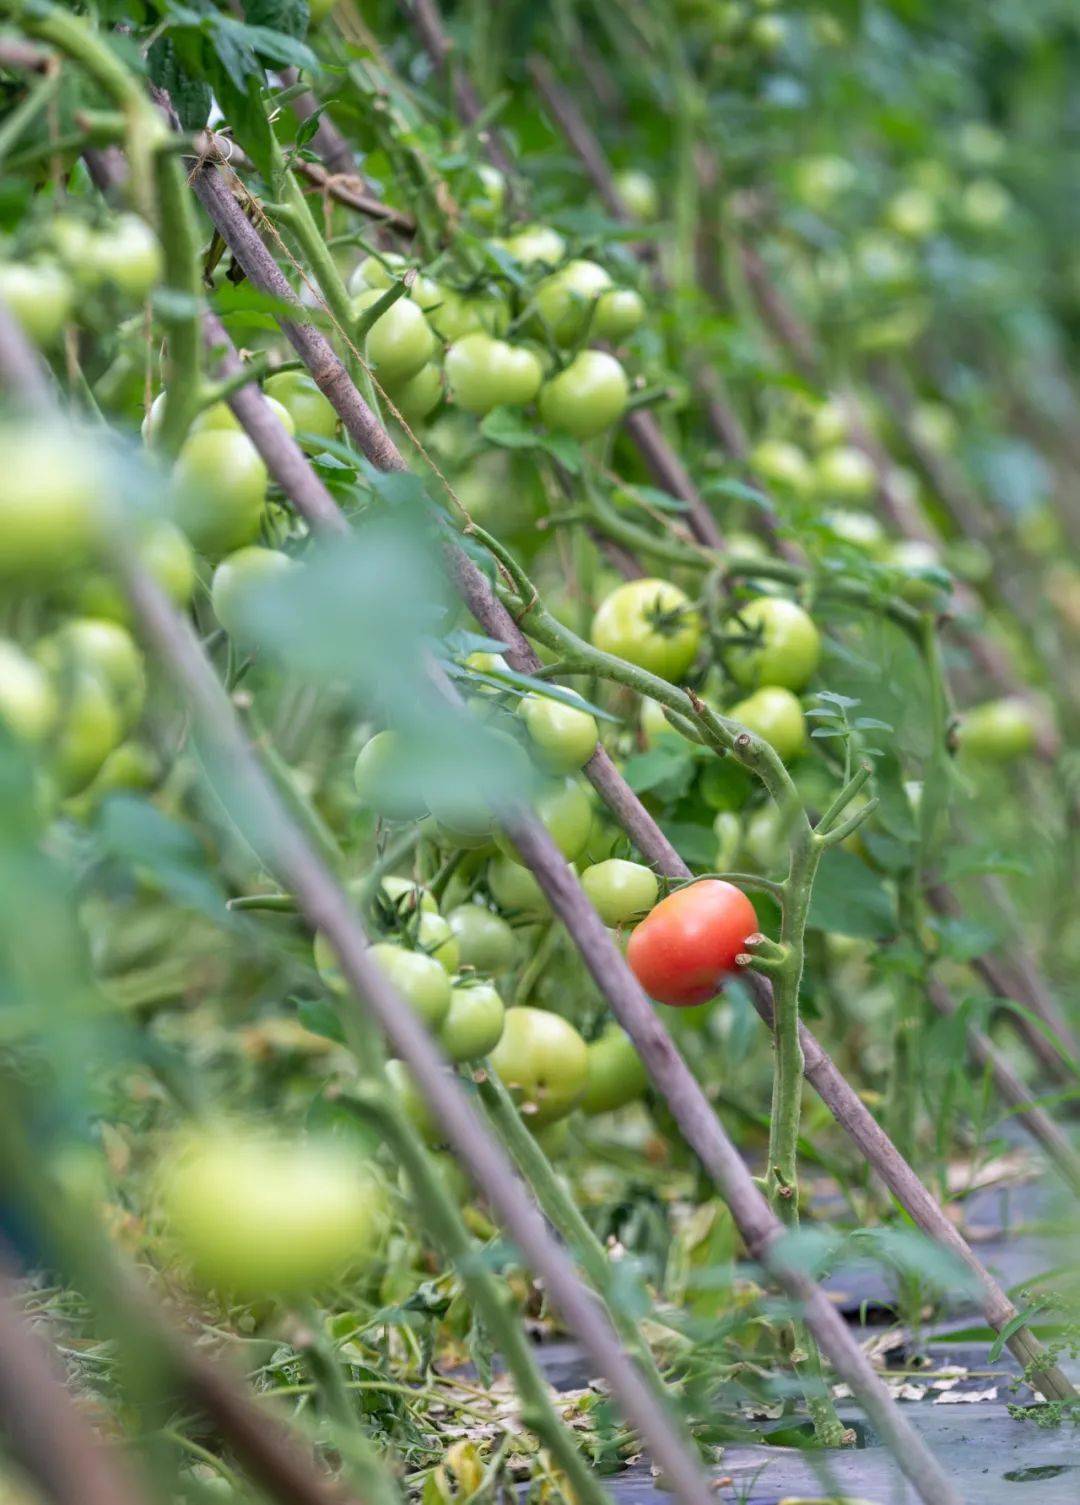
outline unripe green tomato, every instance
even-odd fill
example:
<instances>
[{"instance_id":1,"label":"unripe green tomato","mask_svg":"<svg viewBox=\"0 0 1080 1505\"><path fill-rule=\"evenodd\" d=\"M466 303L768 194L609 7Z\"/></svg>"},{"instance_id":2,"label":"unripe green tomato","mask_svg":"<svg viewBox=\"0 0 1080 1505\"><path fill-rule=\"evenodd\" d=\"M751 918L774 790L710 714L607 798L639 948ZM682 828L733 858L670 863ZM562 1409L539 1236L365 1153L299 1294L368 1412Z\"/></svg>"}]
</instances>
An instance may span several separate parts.
<instances>
[{"instance_id":1,"label":"unripe green tomato","mask_svg":"<svg viewBox=\"0 0 1080 1505\"><path fill-rule=\"evenodd\" d=\"M582 338L588 329L594 329L593 319L598 299L613 286L611 277L601 265L587 260L574 260L543 280L536 289L534 301L539 318L559 344L572 345Z\"/></svg>"},{"instance_id":2,"label":"unripe green tomato","mask_svg":"<svg viewBox=\"0 0 1080 1505\"><path fill-rule=\"evenodd\" d=\"M656 577L625 582L606 596L596 611L591 627L591 640L595 647L673 682L682 678L693 664L701 644L701 622L687 595L671 582Z\"/></svg>"},{"instance_id":3,"label":"unripe green tomato","mask_svg":"<svg viewBox=\"0 0 1080 1505\"><path fill-rule=\"evenodd\" d=\"M854 249L856 275L875 286L894 289L912 281L916 271L916 263L912 250L888 232L870 230L856 241Z\"/></svg>"},{"instance_id":4,"label":"unripe green tomato","mask_svg":"<svg viewBox=\"0 0 1080 1505\"><path fill-rule=\"evenodd\" d=\"M726 660L731 674L741 686L770 685L795 690L803 688L817 669L821 653L820 635L808 613L795 602L779 596L760 596L740 607L736 625L760 636L759 645L751 647L735 647L729 650Z\"/></svg>"},{"instance_id":5,"label":"unripe green tomato","mask_svg":"<svg viewBox=\"0 0 1080 1505\"><path fill-rule=\"evenodd\" d=\"M72 814L82 817L90 813L107 793L118 790L144 790L154 787L161 775L161 766L153 750L143 743L131 740L122 743L109 754L94 779L81 794L67 804Z\"/></svg>"},{"instance_id":6,"label":"unripe green tomato","mask_svg":"<svg viewBox=\"0 0 1080 1505\"><path fill-rule=\"evenodd\" d=\"M497 1044L503 1032L505 1009L502 999L492 984L478 980L467 985L452 988L449 1009L438 1031L439 1043L452 1061L459 1062L474 1060L489 1053Z\"/></svg>"},{"instance_id":7,"label":"unripe green tomato","mask_svg":"<svg viewBox=\"0 0 1080 1505\"><path fill-rule=\"evenodd\" d=\"M207 429L224 429L242 431L242 426L227 402L222 401L211 405L200 413L191 426L191 433ZM296 426L292 415L278 399L264 395L265 399L274 414L290 436L295 434ZM150 422L149 431L152 438L156 430L158 403L163 404L164 394L160 394L151 407L149 416Z\"/></svg>"},{"instance_id":8,"label":"unripe green tomato","mask_svg":"<svg viewBox=\"0 0 1080 1505\"><path fill-rule=\"evenodd\" d=\"M890 227L900 235L913 240L924 240L937 229L939 217L938 207L933 196L922 187L912 186L899 190L886 206L886 218Z\"/></svg>"},{"instance_id":9,"label":"unripe green tomato","mask_svg":"<svg viewBox=\"0 0 1080 1505\"><path fill-rule=\"evenodd\" d=\"M592 438L610 427L623 416L629 396L629 386L625 372L619 362L605 351L587 349L580 352L563 371L542 385L538 400L540 417L547 426L582 440Z\"/></svg>"},{"instance_id":10,"label":"unripe green tomato","mask_svg":"<svg viewBox=\"0 0 1080 1505\"><path fill-rule=\"evenodd\" d=\"M837 197L853 185L858 175L851 161L839 156L826 154L803 159L794 165L794 185L796 194L801 201L815 211L822 212L828 209Z\"/></svg>"},{"instance_id":11,"label":"unripe green tomato","mask_svg":"<svg viewBox=\"0 0 1080 1505\"><path fill-rule=\"evenodd\" d=\"M645 223L655 220L659 214L660 206L659 194L654 180L645 171L630 168L619 171L614 176L614 187L626 211L632 219Z\"/></svg>"},{"instance_id":12,"label":"unripe green tomato","mask_svg":"<svg viewBox=\"0 0 1080 1505\"><path fill-rule=\"evenodd\" d=\"M460 965L491 976L499 976L511 969L515 959L515 942L513 932L504 919L476 903L466 903L453 908L446 918L458 942Z\"/></svg>"},{"instance_id":13,"label":"unripe green tomato","mask_svg":"<svg viewBox=\"0 0 1080 1505\"><path fill-rule=\"evenodd\" d=\"M413 821L425 816L428 807L404 761L402 741L398 733L388 729L375 734L360 751L354 767L354 784L361 803L384 819L398 821Z\"/></svg>"},{"instance_id":14,"label":"unripe green tomato","mask_svg":"<svg viewBox=\"0 0 1080 1505\"><path fill-rule=\"evenodd\" d=\"M454 402L466 411L482 414L501 404L520 405L531 401L538 392L542 377L540 364L533 352L475 331L455 341L446 352L445 369L449 389Z\"/></svg>"},{"instance_id":15,"label":"unripe green tomato","mask_svg":"<svg viewBox=\"0 0 1080 1505\"><path fill-rule=\"evenodd\" d=\"M931 542L915 539L905 539L890 543L887 554L888 562L902 574L897 585L897 592L904 600L917 607L930 607L940 600L947 587L933 577L944 569L940 553Z\"/></svg>"},{"instance_id":16,"label":"unripe green tomato","mask_svg":"<svg viewBox=\"0 0 1080 1505\"><path fill-rule=\"evenodd\" d=\"M836 538L849 545L860 548L872 556L881 555L885 542L885 536L880 523L871 513L852 509L837 509L822 514L821 520Z\"/></svg>"},{"instance_id":17,"label":"unripe green tomato","mask_svg":"<svg viewBox=\"0 0 1080 1505\"><path fill-rule=\"evenodd\" d=\"M11 641L0 638L0 721L11 735L26 743L39 743L51 730L57 719L57 698L52 684L45 670Z\"/></svg>"},{"instance_id":18,"label":"unripe green tomato","mask_svg":"<svg viewBox=\"0 0 1080 1505\"><path fill-rule=\"evenodd\" d=\"M591 330L599 339L617 342L629 336L641 325L646 316L646 305L639 293L632 289L614 288L602 294L597 303Z\"/></svg>"},{"instance_id":19,"label":"unripe green tomato","mask_svg":"<svg viewBox=\"0 0 1080 1505\"><path fill-rule=\"evenodd\" d=\"M266 467L249 439L243 433L211 429L190 435L181 447L172 475L173 512L175 520L198 551L213 561L252 542L258 534L264 514L268 480Z\"/></svg>"},{"instance_id":20,"label":"unripe green tomato","mask_svg":"<svg viewBox=\"0 0 1080 1505\"><path fill-rule=\"evenodd\" d=\"M568 772L582 767L596 751L598 736L596 721L590 712L534 692L522 697L516 712L524 722L540 761L552 772Z\"/></svg>"},{"instance_id":21,"label":"unripe green tomato","mask_svg":"<svg viewBox=\"0 0 1080 1505\"><path fill-rule=\"evenodd\" d=\"M819 454L814 464L815 481L820 491L842 501L865 501L873 496L876 485L876 473L873 463L867 455L850 445L836 445Z\"/></svg>"},{"instance_id":22,"label":"unripe green tomato","mask_svg":"<svg viewBox=\"0 0 1080 1505\"><path fill-rule=\"evenodd\" d=\"M59 267L45 262L29 264L0 262L0 299L35 345L50 347L57 341L72 310L74 294L69 278Z\"/></svg>"},{"instance_id":23,"label":"unripe green tomato","mask_svg":"<svg viewBox=\"0 0 1080 1505\"><path fill-rule=\"evenodd\" d=\"M1035 748L1037 737L1037 719L1031 704L1018 697L1005 697L972 708L963 714L957 733L959 747L965 756L987 762L1006 763L1026 755Z\"/></svg>"},{"instance_id":24,"label":"unripe green tomato","mask_svg":"<svg viewBox=\"0 0 1080 1505\"><path fill-rule=\"evenodd\" d=\"M296 1296L320 1287L377 1250L389 1220L384 1195L376 1179L357 1163L356 1151L334 1143L241 1134L231 1131L199 1134L182 1145L162 1176L162 1200L169 1232L193 1264L201 1281L249 1296Z\"/></svg>"},{"instance_id":25,"label":"unripe green tomato","mask_svg":"<svg viewBox=\"0 0 1080 1505\"><path fill-rule=\"evenodd\" d=\"M491 801L492 791L480 788L476 782L468 784L460 774L447 781L445 775L425 791L431 814L448 837L448 843L468 847L480 847L487 844L495 828L496 818ZM535 787L536 781L534 769L523 746L507 733L500 730L494 733L504 757L502 793L524 796Z\"/></svg>"},{"instance_id":26,"label":"unripe green tomato","mask_svg":"<svg viewBox=\"0 0 1080 1505\"><path fill-rule=\"evenodd\" d=\"M580 783L568 778L544 788L534 803L535 813L567 861L573 861L584 848L591 827L592 809L589 799ZM508 839L500 833L496 838L498 846L512 856L517 856Z\"/></svg>"},{"instance_id":27,"label":"unripe green tomato","mask_svg":"<svg viewBox=\"0 0 1080 1505\"><path fill-rule=\"evenodd\" d=\"M131 301L142 301L160 280L163 272L164 260L161 246L155 233L137 214L124 214L117 217L111 226L92 235L89 241L89 250L92 263L101 278L115 285Z\"/></svg>"},{"instance_id":28,"label":"unripe green tomato","mask_svg":"<svg viewBox=\"0 0 1080 1505\"><path fill-rule=\"evenodd\" d=\"M433 363L427 363L413 377L391 391L390 396L402 419L409 424L417 423L428 416L439 403L443 395L443 380L441 368Z\"/></svg>"},{"instance_id":29,"label":"unripe green tomato","mask_svg":"<svg viewBox=\"0 0 1080 1505\"><path fill-rule=\"evenodd\" d=\"M447 920L439 913L430 911L422 905L417 930L417 943L421 949L436 959L448 974L456 974L460 963L460 952L458 942Z\"/></svg>"},{"instance_id":30,"label":"unripe green tomato","mask_svg":"<svg viewBox=\"0 0 1080 1505\"><path fill-rule=\"evenodd\" d=\"M284 579L297 568L295 561L281 551L257 546L249 546L227 555L216 567L211 584L211 600L215 616L230 637L241 643L250 642L257 637L258 613L268 587Z\"/></svg>"},{"instance_id":31,"label":"unripe green tomato","mask_svg":"<svg viewBox=\"0 0 1080 1505\"><path fill-rule=\"evenodd\" d=\"M419 883L414 880L396 875L387 875L380 880L378 892L379 896L387 901L397 914L404 916L413 915L418 907L427 912L434 914L438 914L438 906L433 895Z\"/></svg>"},{"instance_id":32,"label":"unripe green tomato","mask_svg":"<svg viewBox=\"0 0 1080 1505\"><path fill-rule=\"evenodd\" d=\"M754 866L761 871L768 872L776 866L783 850L783 819L777 807L771 803L759 808L748 817L742 836L742 850Z\"/></svg>"},{"instance_id":33,"label":"unripe green tomato","mask_svg":"<svg viewBox=\"0 0 1080 1505\"><path fill-rule=\"evenodd\" d=\"M611 1024L587 1048L587 1080L580 1106L589 1116L618 1109L641 1097L648 1084L648 1074L631 1038L617 1025Z\"/></svg>"},{"instance_id":34,"label":"unripe green tomato","mask_svg":"<svg viewBox=\"0 0 1080 1505\"><path fill-rule=\"evenodd\" d=\"M82 618L69 621L39 646L39 655L46 666L58 673L69 663L98 676L109 692L119 713L122 730L126 733L136 722L142 711L146 694L146 673L142 653L125 627L110 620Z\"/></svg>"},{"instance_id":35,"label":"unripe green tomato","mask_svg":"<svg viewBox=\"0 0 1080 1505\"><path fill-rule=\"evenodd\" d=\"M406 258L399 253L388 252L379 257L370 255L364 258L353 271L348 280L348 290L354 297L373 288L385 291L395 281L400 279L408 265Z\"/></svg>"},{"instance_id":36,"label":"unripe green tomato","mask_svg":"<svg viewBox=\"0 0 1080 1505\"><path fill-rule=\"evenodd\" d=\"M404 382L416 374L435 354L437 341L421 308L410 299L402 297L378 318L366 335L365 344L366 354L374 366L380 383L392 385ZM358 295L353 302L354 311L358 316L383 297L383 290L373 288Z\"/></svg>"},{"instance_id":37,"label":"unripe green tomato","mask_svg":"<svg viewBox=\"0 0 1080 1505\"><path fill-rule=\"evenodd\" d=\"M750 455L750 463L754 472L768 485L777 485L801 495L810 491L813 484L813 472L805 452L795 444L781 439L765 439L755 446Z\"/></svg>"},{"instance_id":38,"label":"unripe green tomato","mask_svg":"<svg viewBox=\"0 0 1080 1505\"><path fill-rule=\"evenodd\" d=\"M187 607L193 594L196 576L194 555L191 546L179 528L164 519L155 519L140 530L136 542L136 551L140 562L173 603L179 607ZM127 600L111 577L91 571L72 581L70 590L65 590L65 598L87 615L127 624L131 621L131 610Z\"/></svg>"},{"instance_id":39,"label":"unripe green tomato","mask_svg":"<svg viewBox=\"0 0 1080 1505\"><path fill-rule=\"evenodd\" d=\"M271 374L263 384L264 395L273 399L291 416L294 433L312 437L300 440L306 449L319 449L319 440L334 439L338 430L338 414L314 381L306 372L287 371Z\"/></svg>"},{"instance_id":40,"label":"unripe green tomato","mask_svg":"<svg viewBox=\"0 0 1080 1505\"><path fill-rule=\"evenodd\" d=\"M846 412L839 402L832 400L827 400L814 407L810 420L811 434L814 444L820 448L827 448L843 444L847 436L848 425Z\"/></svg>"},{"instance_id":41,"label":"unripe green tomato","mask_svg":"<svg viewBox=\"0 0 1080 1505\"><path fill-rule=\"evenodd\" d=\"M61 707L60 721L51 745L50 770L58 793L64 798L79 793L95 778L109 754L122 741L123 725L115 700L100 676L77 668L74 673L65 675L65 697Z\"/></svg>"},{"instance_id":42,"label":"unripe green tomato","mask_svg":"<svg viewBox=\"0 0 1080 1505\"><path fill-rule=\"evenodd\" d=\"M770 54L779 50L786 41L788 33L787 21L784 17L765 14L752 17L748 29L748 36L763 51Z\"/></svg>"},{"instance_id":43,"label":"unripe green tomato","mask_svg":"<svg viewBox=\"0 0 1080 1505\"><path fill-rule=\"evenodd\" d=\"M588 1067L587 1046L577 1030L561 1016L536 1008L514 1007L506 1010L502 1036L489 1057L491 1066L513 1095L528 1123L538 1125L552 1122L564 1116L575 1106L586 1086Z\"/></svg>"},{"instance_id":44,"label":"unripe green tomato","mask_svg":"<svg viewBox=\"0 0 1080 1505\"><path fill-rule=\"evenodd\" d=\"M487 885L492 898L505 914L538 917L546 915L549 911L547 899L532 873L511 858L501 855L489 860L487 870Z\"/></svg>"},{"instance_id":45,"label":"unripe green tomato","mask_svg":"<svg viewBox=\"0 0 1080 1505\"><path fill-rule=\"evenodd\" d=\"M721 810L715 816L713 822L713 830L717 840L715 863L716 871L723 872L729 870L733 867L738 855L742 841L742 826L739 816L732 810Z\"/></svg>"},{"instance_id":46,"label":"unripe green tomato","mask_svg":"<svg viewBox=\"0 0 1080 1505\"><path fill-rule=\"evenodd\" d=\"M381 941L370 947L369 955L429 1029L437 1030L446 1018L451 1003L451 989L448 972L435 956L425 954L423 950L409 950L391 941ZM422 912L421 918L440 919Z\"/></svg>"},{"instance_id":47,"label":"unripe green tomato","mask_svg":"<svg viewBox=\"0 0 1080 1505\"><path fill-rule=\"evenodd\" d=\"M910 416L910 427L916 438L925 445L942 450L952 449L958 441L959 433L957 421L949 407L943 403L923 402L916 405Z\"/></svg>"},{"instance_id":48,"label":"unripe green tomato","mask_svg":"<svg viewBox=\"0 0 1080 1505\"><path fill-rule=\"evenodd\" d=\"M658 892L658 881L654 872L645 865L627 860L612 858L589 867L582 873L581 882L585 893L607 926L623 925L644 915L656 904Z\"/></svg>"},{"instance_id":49,"label":"unripe green tomato","mask_svg":"<svg viewBox=\"0 0 1080 1505\"><path fill-rule=\"evenodd\" d=\"M805 751L807 737L805 719L800 702L790 690L777 686L765 686L731 708L730 717L769 743L784 762L788 762Z\"/></svg>"},{"instance_id":50,"label":"unripe green tomato","mask_svg":"<svg viewBox=\"0 0 1080 1505\"><path fill-rule=\"evenodd\" d=\"M394 1059L387 1063L385 1073L405 1115L428 1145L435 1146L444 1143L445 1137L424 1093L420 1089L402 1061Z\"/></svg>"},{"instance_id":51,"label":"unripe green tomato","mask_svg":"<svg viewBox=\"0 0 1080 1505\"><path fill-rule=\"evenodd\" d=\"M432 328L448 343L456 342L471 333L483 333L493 337L503 336L508 330L510 322L510 310L505 300L490 293L466 296L451 288L435 284L438 289L438 299L424 306L430 308L428 320Z\"/></svg>"},{"instance_id":52,"label":"unripe green tomato","mask_svg":"<svg viewBox=\"0 0 1080 1505\"><path fill-rule=\"evenodd\" d=\"M535 224L524 228L500 243L523 265L542 264L555 267L562 259L566 251L565 240L550 226Z\"/></svg>"},{"instance_id":53,"label":"unripe green tomato","mask_svg":"<svg viewBox=\"0 0 1080 1505\"><path fill-rule=\"evenodd\" d=\"M502 210L506 195L506 183L504 175L496 168L486 163L479 163L474 169L476 176L480 181L481 191L468 200L466 206L472 218L481 224L489 227L495 224Z\"/></svg>"},{"instance_id":54,"label":"unripe green tomato","mask_svg":"<svg viewBox=\"0 0 1080 1505\"><path fill-rule=\"evenodd\" d=\"M0 579L53 578L84 565L99 531L103 506L104 485L97 453L69 431L23 420L20 424L4 424L0 432Z\"/></svg>"}]
</instances>

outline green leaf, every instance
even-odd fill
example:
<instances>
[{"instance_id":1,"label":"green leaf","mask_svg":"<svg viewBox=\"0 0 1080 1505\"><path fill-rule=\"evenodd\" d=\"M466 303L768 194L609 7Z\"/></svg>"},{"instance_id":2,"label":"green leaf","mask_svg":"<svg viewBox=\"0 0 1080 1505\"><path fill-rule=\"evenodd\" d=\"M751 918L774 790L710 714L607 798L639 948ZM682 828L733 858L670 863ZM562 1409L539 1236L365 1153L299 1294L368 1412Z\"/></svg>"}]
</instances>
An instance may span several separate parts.
<instances>
[{"instance_id":1,"label":"green leaf","mask_svg":"<svg viewBox=\"0 0 1080 1505\"><path fill-rule=\"evenodd\" d=\"M294 38L306 37L310 19L308 0L244 0L244 19L249 25L267 28Z\"/></svg>"},{"instance_id":2,"label":"green leaf","mask_svg":"<svg viewBox=\"0 0 1080 1505\"><path fill-rule=\"evenodd\" d=\"M808 926L813 929L865 939L883 939L895 933L897 924L894 899L877 875L854 854L836 846L826 851L822 859L815 882L808 917Z\"/></svg>"},{"instance_id":3,"label":"green leaf","mask_svg":"<svg viewBox=\"0 0 1080 1505\"><path fill-rule=\"evenodd\" d=\"M537 447L539 440L538 432L532 422L527 420L520 409L504 406L493 408L480 423L480 431L489 441L502 447L527 449Z\"/></svg>"},{"instance_id":4,"label":"green leaf","mask_svg":"<svg viewBox=\"0 0 1080 1505\"><path fill-rule=\"evenodd\" d=\"M345 1043L345 1036L337 1011L326 999L303 999L298 1002L297 1017L304 1028L315 1034L339 1043Z\"/></svg>"},{"instance_id":5,"label":"green leaf","mask_svg":"<svg viewBox=\"0 0 1080 1505\"><path fill-rule=\"evenodd\" d=\"M686 743L663 740L645 752L631 757L625 765L624 776L631 789L638 793L647 791L676 778L690 780L694 767L693 755Z\"/></svg>"},{"instance_id":6,"label":"green leaf","mask_svg":"<svg viewBox=\"0 0 1080 1505\"><path fill-rule=\"evenodd\" d=\"M217 56L221 66L215 69L215 93L237 139L250 157L261 175L268 180L273 176L274 140L263 97L264 85L262 70L256 66L255 71L245 73L238 81L234 69L227 64L219 48Z\"/></svg>"},{"instance_id":7,"label":"green leaf","mask_svg":"<svg viewBox=\"0 0 1080 1505\"><path fill-rule=\"evenodd\" d=\"M169 35L161 35L150 47L147 58L149 75L154 84L167 92L183 129L187 131L201 130L207 123L212 103L211 90L205 80L191 72L178 55L177 47Z\"/></svg>"}]
</instances>

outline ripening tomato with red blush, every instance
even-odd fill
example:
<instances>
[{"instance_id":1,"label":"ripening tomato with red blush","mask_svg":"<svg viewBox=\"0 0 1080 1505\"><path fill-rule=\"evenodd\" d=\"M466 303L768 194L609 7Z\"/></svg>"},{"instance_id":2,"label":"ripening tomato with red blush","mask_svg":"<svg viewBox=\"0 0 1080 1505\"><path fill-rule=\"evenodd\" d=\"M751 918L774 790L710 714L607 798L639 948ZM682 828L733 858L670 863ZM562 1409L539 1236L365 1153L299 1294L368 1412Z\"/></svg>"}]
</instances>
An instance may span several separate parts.
<instances>
[{"instance_id":1,"label":"ripening tomato with red blush","mask_svg":"<svg viewBox=\"0 0 1080 1505\"><path fill-rule=\"evenodd\" d=\"M688 1007L706 1002L718 992L725 976L735 971L735 959L745 948L746 939L758 930L758 922L752 903L740 889L722 880L706 879L677 890L656 905L631 934L627 952L628 963L645 991L656 1001L675 1007Z\"/></svg>"}]
</instances>

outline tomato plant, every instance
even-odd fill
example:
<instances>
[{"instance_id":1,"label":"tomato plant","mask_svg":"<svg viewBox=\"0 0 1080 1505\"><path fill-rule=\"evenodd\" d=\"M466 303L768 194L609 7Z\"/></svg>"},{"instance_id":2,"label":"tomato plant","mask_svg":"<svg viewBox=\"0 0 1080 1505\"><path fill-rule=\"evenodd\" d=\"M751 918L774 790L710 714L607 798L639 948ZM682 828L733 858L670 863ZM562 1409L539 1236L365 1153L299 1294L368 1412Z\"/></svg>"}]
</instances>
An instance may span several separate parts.
<instances>
[{"instance_id":1,"label":"tomato plant","mask_svg":"<svg viewBox=\"0 0 1080 1505\"><path fill-rule=\"evenodd\" d=\"M528 1007L512 1007L506 1010L501 1038L489 1056L491 1066L511 1090L531 1125L545 1125L565 1116L577 1102L585 1090L588 1072L588 1051L584 1040L569 1022L549 1011Z\"/></svg>"}]
</instances>

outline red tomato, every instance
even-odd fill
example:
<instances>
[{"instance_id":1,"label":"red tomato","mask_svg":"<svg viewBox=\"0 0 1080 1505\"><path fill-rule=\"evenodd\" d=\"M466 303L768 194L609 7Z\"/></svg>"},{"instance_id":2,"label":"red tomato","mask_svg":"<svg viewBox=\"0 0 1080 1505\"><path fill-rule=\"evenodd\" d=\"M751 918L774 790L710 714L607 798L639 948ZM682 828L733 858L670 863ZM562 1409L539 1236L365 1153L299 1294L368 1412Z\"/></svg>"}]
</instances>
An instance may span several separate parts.
<instances>
[{"instance_id":1,"label":"red tomato","mask_svg":"<svg viewBox=\"0 0 1080 1505\"><path fill-rule=\"evenodd\" d=\"M654 1000L677 1008L701 1004L716 995L725 975L734 970L736 956L744 950L746 938L758 930L757 916L749 899L741 890L722 880L706 879L676 891L660 902L631 933L627 953L628 962L641 985Z\"/></svg>"}]
</instances>

